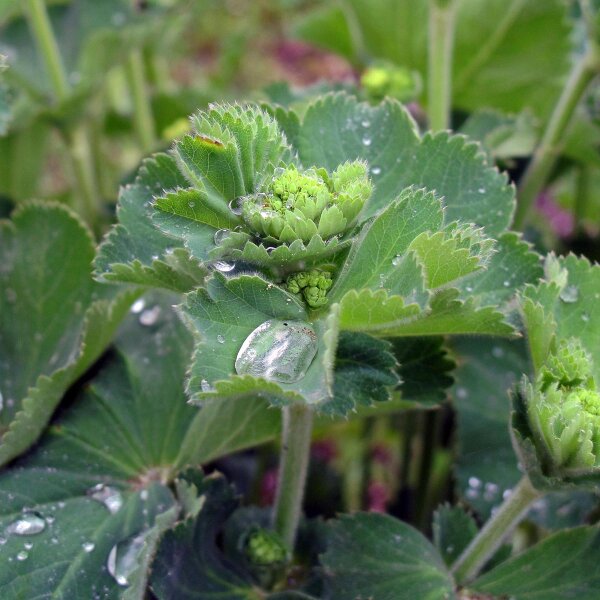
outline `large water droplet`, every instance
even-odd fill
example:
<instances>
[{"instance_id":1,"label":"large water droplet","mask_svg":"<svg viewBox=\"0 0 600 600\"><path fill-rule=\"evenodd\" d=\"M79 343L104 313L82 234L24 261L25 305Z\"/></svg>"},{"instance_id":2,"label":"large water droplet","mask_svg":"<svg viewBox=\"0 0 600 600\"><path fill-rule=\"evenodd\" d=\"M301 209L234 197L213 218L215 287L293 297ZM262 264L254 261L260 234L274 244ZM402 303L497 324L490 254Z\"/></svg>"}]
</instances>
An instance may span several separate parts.
<instances>
[{"instance_id":1,"label":"large water droplet","mask_svg":"<svg viewBox=\"0 0 600 600\"><path fill-rule=\"evenodd\" d=\"M87 495L91 498L103 504L108 509L111 514L115 514L121 507L123 503L123 499L120 491L116 488L111 487L101 483L88 490Z\"/></svg>"},{"instance_id":2,"label":"large water droplet","mask_svg":"<svg viewBox=\"0 0 600 600\"><path fill-rule=\"evenodd\" d=\"M265 322L255 329L246 339L239 350L235 364L236 372L241 375L247 374L284 383L295 383L304 377L317 351L317 336L313 329L306 323L299 321L283 321L274 319Z\"/></svg>"},{"instance_id":3,"label":"large water droplet","mask_svg":"<svg viewBox=\"0 0 600 600\"><path fill-rule=\"evenodd\" d=\"M244 197L239 197L230 201L229 206L230 209L233 214L238 215L238 216L242 214L242 208L244 201Z\"/></svg>"},{"instance_id":4,"label":"large water droplet","mask_svg":"<svg viewBox=\"0 0 600 600\"><path fill-rule=\"evenodd\" d=\"M221 242L226 238L229 233L229 230L225 229L220 229L215 232L214 237L214 244L219 246Z\"/></svg>"},{"instance_id":5,"label":"large water droplet","mask_svg":"<svg viewBox=\"0 0 600 600\"><path fill-rule=\"evenodd\" d=\"M120 586L124 586L128 585L130 576L138 565L138 558L143 548L146 532L140 534L122 541L115 545L111 550L108 556L107 565L107 569L110 574Z\"/></svg>"},{"instance_id":6,"label":"large water droplet","mask_svg":"<svg viewBox=\"0 0 600 600\"><path fill-rule=\"evenodd\" d=\"M402 255L396 255L392 260L392 265L394 266L398 266L401 264L402 260Z\"/></svg>"},{"instance_id":7,"label":"large water droplet","mask_svg":"<svg viewBox=\"0 0 600 600\"><path fill-rule=\"evenodd\" d=\"M29 512L24 514L6 528L6 533L21 536L27 536L39 534L46 528L46 521L39 513L33 512Z\"/></svg>"},{"instance_id":8,"label":"large water droplet","mask_svg":"<svg viewBox=\"0 0 600 600\"><path fill-rule=\"evenodd\" d=\"M579 290L576 286L573 285L565 287L560 294L560 298L563 302L568 303L573 303L577 301L579 296Z\"/></svg>"},{"instance_id":9,"label":"large water droplet","mask_svg":"<svg viewBox=\"0 0 600 600\"><path fill-rule=\"evenodd\" d=\"M139 317L139 321L141 325L146 326L152 326L157 322L161 312L161 307L157 305L153 307L145 310L144 310Z\"/></svg>"},{"instance_id":10,"label":"large water droplet","mask_svg":"<svg viewBox=\"0 0 600 600\"><path fill-rule=\"evenodd\" d=\"M235 266L234 263L232 263L224 261L215 261L212 266L216 269L216 270L224 273L229 272L233 270Z\"/></svg>"},{"instance_id":11,"label":"large water droplet","mask_svg":"<svg viewBox=\"0 0 600 600\"><path fill-rule=\"evenodd\" d=\"M28 556L28 552L24 551L22 551L18 553L16 557L18 561L23 561L27 559L29 555Z\"/></svg>"},{"instance_id":12,"label":"large water droplet","mask_svg":"<svg viewBox=\"0 0 600 600\"><path fill-rule=\"evenodd\" d=\"M141 299L136 300L131 307L131 312L135 314L139 313L144 309L145 305L145 301L143 298L139 298Z\"/></svg>"}]
</instances>

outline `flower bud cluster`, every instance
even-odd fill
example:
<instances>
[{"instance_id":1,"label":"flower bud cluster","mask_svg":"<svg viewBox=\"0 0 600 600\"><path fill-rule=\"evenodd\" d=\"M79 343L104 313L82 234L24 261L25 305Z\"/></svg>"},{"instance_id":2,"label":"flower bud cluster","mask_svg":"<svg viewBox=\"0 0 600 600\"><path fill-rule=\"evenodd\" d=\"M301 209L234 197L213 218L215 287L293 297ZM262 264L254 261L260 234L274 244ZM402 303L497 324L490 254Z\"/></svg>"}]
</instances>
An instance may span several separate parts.
<instances>
[{"instance_id":1,"label":"flower bud cluster","mask_svg":"<svg viewBox=\"0 0 600 600\"><path fill-rule=\"evenodd\" d=\"M326 296L333 283L329 272L314 269L308 272L301 272L290 275L287 280L286 285L288 291L294 294L302 295L307 304L313 308L318 308L324 306L327 302Z\"/></svg>"},{"instance_id":2,"label":"flower bud cluster","mask_svg":"<svg viewBox=\"0 0 600 600\"><path fill-rule=\"evenodd\" d=\"M359 214L372 191L372 185L367 175L367 164L359 160L342 164L330 175L323 169L313 169L303 172L298 171L295 166L288 167L277 174L265 192L245 198L242 207L242 216L247 225L256 235L273 244L290 244L298 239L307 244L316 234L325 240L344 233L354 226Z\"/></svg>"},{"instance_id":3,"label":"flower bud cluster","mask_svg":"<svg viewBox=\"0 0 600 600\"><path fill-rule=\"evenodd\" d=\"M551 354L542 368L535 384L527 383L524 390L527 401L528 416L537 445L551 471L570 470L584 470L600 466L600 396L594 380L592 358L577 339L571 338L560 343Z\"/></svg>"}]
</instances>

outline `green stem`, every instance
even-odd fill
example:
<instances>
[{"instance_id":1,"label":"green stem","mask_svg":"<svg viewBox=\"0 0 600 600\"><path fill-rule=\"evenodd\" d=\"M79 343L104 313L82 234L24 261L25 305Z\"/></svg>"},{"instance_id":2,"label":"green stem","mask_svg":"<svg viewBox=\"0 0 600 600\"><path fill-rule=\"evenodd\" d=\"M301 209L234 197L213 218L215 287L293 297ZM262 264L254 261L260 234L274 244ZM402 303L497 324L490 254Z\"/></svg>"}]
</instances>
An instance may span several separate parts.
<instances>
[{"instance_id":1,"label":"green stem","mask_svg":"<svg viewBox=\"0 0 600 600\"><path fill-rule=\"evenodd\" d=\"M28 12L28 19L31 31L39 50L39 54L44 63L52 84L55 97L58 101L62 101L68 96L70 88L58 46L46 8L44 0L26 0Z\"/></svg>"},{"instance_id":2,"label":"green stem","mask_svg":"<svg viewBox=\"0 0 600 600\"><path fill-rule=\"evenodd\" d=\"M473 579L495 553L529 507L541 494L534 489L528 478L524 476L498 510L489 520L457 560L452 568L458 583L466 583Z\"/></svg>"},{"instance_id":3,"label":"green stem","mask_svg":"<svg viewBox=\"0 0 600 600\"><path fill-rule=\"evenodd\" d=\"M278 486L273 516L274 529L279 533L287 547L292 551L294 546L298 524L300 517L306 479L308 470L313 414L311 408L305 405L298 404L283 408L283 421L282 444L278 480Z\"/></svg>"},{"instance_id":4,"label":"green stem","mask_svg":"<svg viewBox=\"0 0 600 600\"><path fill-rule=\"evenodd\" d=\"M141 50L133 50L129 55L126 66L127 77L133 102L133 113L134 125L144 154L152 149L156 140L156 134L154 121L151 106L149 99L149 93L146 85L144 59Z\"/></svg>"},{"instance_id":5,"label":"green stem","mask_svg":"<svg viewBox=\"0 0 600 600\"><path fill-rule=\"evenodd\" d=\"M452 86L451 80L455 22L455 0L430 0L429 7L428 56L428 110L430 129L435 131L449 128L450 118Z\"/></svg>"},{"instance_id":6,"label":"green stem","mask_svg":"<svg viewBox=\"0 0 600 600\"><path fill-rule=\"evenodd\" d=\"M87 129L84 124L80 124L65 134L72 175L75 184L73 192L74 192L77 211L86 221L96 229L99 225L98 220L101 201L98 193L93 156Z\"/></svg>"},{"instance_id":7,"label":"green stem","mask_svg":"<svg viewBox=\"0 0 600 600\"><path fill-rule=\"evenodd\" d=\"M566 85L551 116L543 136L518 186L518 204L513 227L521 230L526 224L531 209L536 199L549 177L559 152L565 131L578 104L589 84L600 69L600 56L598 48L591 42L588 50L574 66Z\"/></svg>"}]
</instances>

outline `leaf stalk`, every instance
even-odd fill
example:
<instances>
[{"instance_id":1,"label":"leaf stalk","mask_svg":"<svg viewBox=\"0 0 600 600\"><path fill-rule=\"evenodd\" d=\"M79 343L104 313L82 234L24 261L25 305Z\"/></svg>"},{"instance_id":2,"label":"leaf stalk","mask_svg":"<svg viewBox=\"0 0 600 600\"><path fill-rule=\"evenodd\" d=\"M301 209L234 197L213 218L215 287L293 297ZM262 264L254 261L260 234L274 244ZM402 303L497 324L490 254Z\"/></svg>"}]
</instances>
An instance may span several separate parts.
<instances>
[{"instance_id":1,"label":"leaf stalk","mask_svg":"<svg viewBox=\"0 0 600 600\"><path fill-rule=\"evenodd\" d=\"M284 408L282 412L283 416L282 446L280 460L277 491L273 516L273 526L291 552L293 549L300 517L308 469L313 418L313 412L311 408L303 404L295 404Z\"/></svg>"},{"instance_id":2,"label":"leaf stalk","mask_svg":"<svg viewBox=\"0 0 600 600\"><path fill-rule=\"evenodd\" d=\"M452 571L459 583L466 583L474 579L486 563L490 560L506 538L512 531L531 504L541 496L540 492L533 488L527 476L524 476L518 484L513 488L512 492L459 557L453 566Z\"/></svg>"}]
</instances>

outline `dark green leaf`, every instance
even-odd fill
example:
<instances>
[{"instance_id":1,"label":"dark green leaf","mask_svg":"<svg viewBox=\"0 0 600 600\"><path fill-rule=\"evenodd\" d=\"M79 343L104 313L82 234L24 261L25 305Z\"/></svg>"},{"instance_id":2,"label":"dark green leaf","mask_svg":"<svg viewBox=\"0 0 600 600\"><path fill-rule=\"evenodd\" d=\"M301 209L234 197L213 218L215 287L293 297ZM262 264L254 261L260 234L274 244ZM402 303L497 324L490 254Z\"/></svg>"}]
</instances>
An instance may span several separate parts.
<instances>
[{"instance_id":1,"label":"dark green leaf","mask_svg":"<svg viewBox=\"0 0 600 600\"><path fill-rule=\"evenodd\" d=\"M423 535L408 525L387 515L373 513L344 516L331 523L328 538L328 549L321 559L327 573L325 598L332 600L355 600L362 597L377 600L439 600L454 598L454 586L450 575L437 551Z\"/></svg>"},{"instance_id":2,"label":"dark green leaf","mask_svg":"<svg viewBox=\"0 0 600 600\"><path fill-rule=\"evenodd\" d=\"M435 511L433 519L433 533L434 543L437 549L443 558L446 565L450 567L465 549L478 532L478 527L472 516L467 513L464 509L458 506L443 505Z\"/></svg>"}]
</instances>

